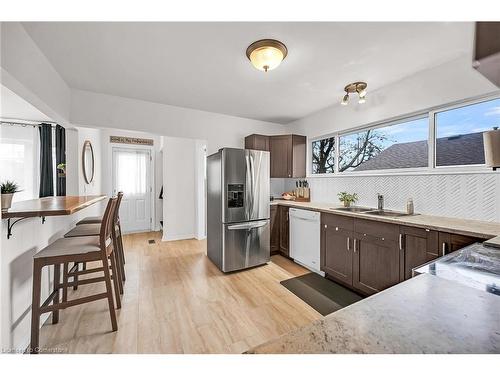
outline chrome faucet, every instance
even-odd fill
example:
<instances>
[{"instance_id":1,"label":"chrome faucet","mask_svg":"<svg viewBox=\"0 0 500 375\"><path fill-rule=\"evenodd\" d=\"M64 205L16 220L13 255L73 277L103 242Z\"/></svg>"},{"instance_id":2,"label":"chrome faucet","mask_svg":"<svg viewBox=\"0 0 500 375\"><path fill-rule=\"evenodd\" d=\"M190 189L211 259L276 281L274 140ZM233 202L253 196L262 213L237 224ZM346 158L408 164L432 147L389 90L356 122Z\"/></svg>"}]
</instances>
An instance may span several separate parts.
<instances>
[{"instance_id":1,"label":"chrome faucet","mask_svg":"<svg viewBox=\"0 0 500 375\"><path fill-rule=\"evenodd\" d=\"M379 193L377 196L378 200L378 210L383 210L384 208L384 197L383 195Z\"/></svg>"}]
</instances>

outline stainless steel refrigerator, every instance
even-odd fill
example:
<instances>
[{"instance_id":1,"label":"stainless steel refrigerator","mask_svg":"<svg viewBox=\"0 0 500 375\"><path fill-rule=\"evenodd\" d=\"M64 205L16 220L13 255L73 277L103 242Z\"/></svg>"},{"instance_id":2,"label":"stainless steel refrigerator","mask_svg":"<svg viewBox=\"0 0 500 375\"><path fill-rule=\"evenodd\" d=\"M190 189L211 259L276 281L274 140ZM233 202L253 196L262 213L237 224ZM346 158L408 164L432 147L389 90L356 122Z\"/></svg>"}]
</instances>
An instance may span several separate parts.
<instances>
[{"instance_id":1,"label":"stainless steel refrigerator","mask_svg":"<svg viewBox=\"0 0 500 375\"><path fill-rule=\"evenodd\" d=\"M207 254L210 260L224 272L236 271L266 263L270 260L270 159L269 152L263 151L224 148L207 158Z\"/></svg>"}]
</instances>

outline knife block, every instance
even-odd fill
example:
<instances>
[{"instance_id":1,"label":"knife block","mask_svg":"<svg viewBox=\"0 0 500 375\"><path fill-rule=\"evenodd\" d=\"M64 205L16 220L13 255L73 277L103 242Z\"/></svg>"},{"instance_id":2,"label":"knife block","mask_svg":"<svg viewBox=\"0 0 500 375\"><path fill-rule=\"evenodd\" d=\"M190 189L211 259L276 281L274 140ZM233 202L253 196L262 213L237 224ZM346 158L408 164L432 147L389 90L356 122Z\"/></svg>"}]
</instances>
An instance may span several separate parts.
<instances>
[{"instance_id":1,"label":"knife block","mask_svg":"<svg viewBox=\"0 0 500 375\"><path fill-rule=\"evenodd\" d=\"M298 202L310 202L310 188L309 188L300 187L295 189L295 201Z\"/></svg>"}]
</instances>

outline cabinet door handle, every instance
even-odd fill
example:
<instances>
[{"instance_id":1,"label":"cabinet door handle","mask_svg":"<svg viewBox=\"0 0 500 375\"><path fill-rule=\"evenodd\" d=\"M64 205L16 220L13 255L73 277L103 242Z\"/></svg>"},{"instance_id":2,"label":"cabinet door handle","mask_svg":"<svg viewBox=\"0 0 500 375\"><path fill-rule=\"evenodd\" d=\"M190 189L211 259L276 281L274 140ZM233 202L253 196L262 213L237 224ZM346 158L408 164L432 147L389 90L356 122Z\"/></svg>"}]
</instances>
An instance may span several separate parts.
<instances>
[{"instance_id":1,"label":"cabinet door handle","mask_svg":"<svg viewBox=\"0 0 500 375\"><path fill-rule=\"evenodd\" d=\"M347 237L347 250L350 251L350 239L351 238Z\"/></svg>"},{"instance_id":2,"label":"cabinet door handle","mask_svg":"<svg viewBox=\"0 0 500 375\"><path fill-rule=\"evenodd\" d=\"M357 241L355 237L353 240L354 244L354 248L353 249L354 253L356 253L356 249L357 245L356 247Z\"/></svg>"},{"instance_id":3,"label":"cabinet door handle","mask_svg":"<svg viewBox=\"0 0 500 375\"><path fill-rule=\"evenodd\" d=\"M325 224L324 227L325 228L329 227Z\"/></svg>"},{"instance_id":4,"label":"cabinet door handle","mask_svg":"<svg viewBox=\"0 0 500 375\"><path fill-rule=\"evenodd\" d=\"M338 231L340 229L337 227L335 227L335 230Z\"/></svg>"},{"instance_id":5,"label":"cabinet door handle","mask_svg":"<svg viewBox=\"0 0 500 375\"><path fill-rule=\"evenodd\" d=\"M446 252L446 242L443 242L442 245L442 256L444 256Z\"/></svg>"},{"instance_id":6,"label":"cabinet door handle","mask_svg":"<svg viewBox=\"0 0 500 375\"><path fill-rule=\"evenodd\" d=\"M403 250L402 242L403 238L403 234L399 234L399 249L402 250Z\"/></svg>"}]
</instances>

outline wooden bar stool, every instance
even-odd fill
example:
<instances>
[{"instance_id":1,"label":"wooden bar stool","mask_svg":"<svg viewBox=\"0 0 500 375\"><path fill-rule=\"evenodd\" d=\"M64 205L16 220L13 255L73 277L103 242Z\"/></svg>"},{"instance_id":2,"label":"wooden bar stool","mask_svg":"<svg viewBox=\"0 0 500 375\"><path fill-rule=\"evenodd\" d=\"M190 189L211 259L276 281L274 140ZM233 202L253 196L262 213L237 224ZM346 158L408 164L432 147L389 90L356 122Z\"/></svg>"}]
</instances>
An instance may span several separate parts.
<instances>
[{"instance_id":1,"label":"wooden bar stool","mask_svg":"<svg viewBox=\"0 0 500 375\"><path fill-rule=\"evenodd\" d=\"M118 192L117 197L118 195L118 208L115 220L115 224L116 228L115 229L117 237L118 245L118 249L117 251L120 258L121 271L122 280L125 281L126 279L124 266L125 262L125 257L123 248L123 244L121 228L119 213L119 209L121 204L121 201L123 196L123 192ZM82 225L93 224L100 224L102 221L102 216L90 216L81 220L76 223L77 228Z\"/></svg>"},{"instance_id":2,"label":"wooden bar stool","mask_svg":"<svg viewBox=\"0 0 500 375\"><path fill-rule=\"evenodd\" d=\"M83 237L63 238L57 240L34 255L32 305L30 353L38 353L39 347L40 316L45 313L52 312L52 324L58 323L59 310L101 299L107 298L113 332L117 330L117 323L113 300L113 296L109 266L110 258L112 271L116 276L116 264L113 260L113 242L111 234L113 230L113 217L118 198L109 199L103 218L100 235ZM79 271L79 275L96 272L103 272L104 276L78 280L69 283L67 279L60 280L60 265L64 264L66 269L69 262L81 263L86 262L101 262L102 266L97 268ZM106 290L105 292L87 296L68 301L66 292L67 288L76 284L80 285L96 283L104 281ZM54 276L54 287L52 292L40 306L41 290L41 276L43 267L53 265L55 269ZM60 301L59 289L63 289L63 302Z\"/></svg>"},{"instance_id":3,"label":"wooden bar stool","mask_svg":"<svg viewBox=\"0 0 500 375\"><path fill-rule=\"evenodd\" d=\"M111 234L115 251L113 253L113 257L111 261L117 263L116 271L111 276L115 286L115 290L119 290L119 294L123 294L123 274L125 271L124 266L121 260L120 253L123 249L119 240L117 226L119 209L123 193L119 192L117 199L117 204L113 214L113 229ZM83 237L94 236L98 236L100 232L102 223L97 224L82 224L77 226L65 234L65 238ZM65 266L63 273L63 279L66 280L70 277L73 277L74 282L78 280L78 263L75 263L69 271ZM116 297L116 304L118 309L121 308L121 302L120 297L117 293ZM64 297L67 294L63 294Z\"/></svg>"}]
</instances>

